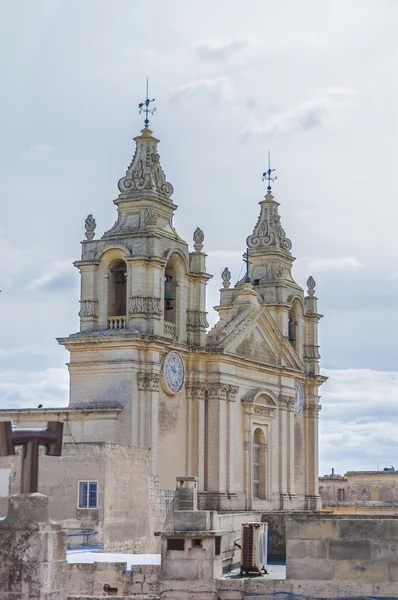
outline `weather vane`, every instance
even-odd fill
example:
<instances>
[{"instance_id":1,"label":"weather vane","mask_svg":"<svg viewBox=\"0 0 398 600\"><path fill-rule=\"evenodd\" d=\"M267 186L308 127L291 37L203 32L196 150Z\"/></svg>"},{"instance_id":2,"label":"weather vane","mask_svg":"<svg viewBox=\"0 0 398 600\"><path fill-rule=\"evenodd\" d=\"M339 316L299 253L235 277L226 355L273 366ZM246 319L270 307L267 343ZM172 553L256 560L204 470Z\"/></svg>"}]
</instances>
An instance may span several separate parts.
<instances>
[{"instance_id":1,"label":"weather vane","mask_svg":"<svg viewBox=\"0 0 398 600\"><path fill-rule=\"evenodd\" d=\"M271 191L271 182L277 181L278 177L276 176L272 177L272 173L276 170L275 169L271 169L270 162L270 151L268 151L268 169L264 172L262 177L262 181L268 181L267 192L270 193Z\"/></svg>"},{"instance_id":2,"label":"weather vane","mask_svg":"<svg viewBox=\"0 0 398 600\"><path fill-rule=\"evenodd\" d=\"M150 104L156 100L154 99L150 99L149 97L148 86L148 79L147 77L146 84L146 97L145 101L139 104L138 107L139 109L138 114L141 114L145 112L145 119L144 121L145 127L148 127L149 123L148 115L150 114L152 115L156 112L156 107L150 108Z\"/></svg>"},{"instance_id":3,"label":"weather vane","mask_svg":"<svg viewBox=\"0 0 398 600\"><path fill-rule=\"evenodd\" d=\"M243 262L245 263L246 267L245 283L250 283L249 268L250 264L251 264L249 260L249 249L247 248L245 253L243 255Z\"/></svg>"}]
</instances>

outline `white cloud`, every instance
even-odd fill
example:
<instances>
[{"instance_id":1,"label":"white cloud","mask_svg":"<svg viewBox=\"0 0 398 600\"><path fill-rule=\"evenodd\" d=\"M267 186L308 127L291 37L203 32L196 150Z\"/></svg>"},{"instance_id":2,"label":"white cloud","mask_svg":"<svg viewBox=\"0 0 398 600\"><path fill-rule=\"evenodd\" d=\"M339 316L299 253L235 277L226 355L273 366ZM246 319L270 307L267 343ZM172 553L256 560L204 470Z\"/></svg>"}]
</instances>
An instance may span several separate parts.
<instances>
[{"instance_id":1,"label":"white cloud","mask_svg":"<svg viewBox=\"0 0 398 600\"><path fill-rule=\"evenodd\" d=\"M240 137L245 138L250 135L257 135L261 136L266 135L291 134L318 129L330 121L333 114L342 109L347 109L353 105L353 91L342 87L317 88L311 94L309 99L300 103L292 109L270 114L264 125L258 124L249 125L240 132Z\"/></svg>"},{"instance_id":2,"label":"white cloud","mask_svg":"<svg viewBox=\"0 0 398 600\"><path fill-rule=\"evenodd\" d=\"M343 271L360 268L362 264L357 258L353 257L331 257L329 258L312 258L308 260L306 268L314 272L337 271Z\"/></svg>"},{"instance_id":3,"label":"white cloud","mask_svg":"<svg viewBox=\"0 0 398 600\"><path fill-rule=\"evenodd\" d=\"M74 279L75 271L72 260L67 260L63 261L57 261L47 266L43 274L36 278L28 284L27 289L32 290L36 290L57 291L66 289L72 287L74 284Z\"/></svg>"},{"instance_id":4,"label":"white cloud","mask_svg":"<svg viewBox=\"0 0 398 600\"><path fill-rule=\"evenodd\" d=\"M327 370L323 368L322 373L330 378L321 388L322 406L320 425L320 437L321 475L330 472L333 466L338 472L343 473L348 470L376 470L390 464L398 465L398 440L396 434L396 426L398 419L398 373L365 369Z\"/></svg>"},{"instance_id":5,"label":"white cloud","mask_svg":"<svg viewBox=\"0 0 398 600\"><path fill-rule=\"evenodd\" d=\"M61 406L67 406L69 381L68 373L66 368L49 368L42 371L28 372L6 371L0 372L0 402L1 408L21 408L36 407L42 403L44 407Z\"/></svg>"},{"instance_id":6,"label":"white cloud","mask_svg":"<svg viewBox=\"0 0 398 600\"><path fill-rule=\"evenodd\" d=\"M204 40L193 45L193 48L196 53L201 59L215 61L220 61L224 62L230 60L238 53L249 46L249 42L241 37L230 40L216 38Z\"/></svg>"},{"instance_id":7,"label":"white cloud","mask_svg":"<svg viewBox=\"0 0 398 600\"><path fill-rule=\"evenodd\" d=\"M212 79L208 78L195 81L183 85L178 88L174 95L175 100L186 98L206 97L211 102L216 103L219 101L232 101L235 97L236 94L234 89L228 76L220 76Z\"/></svg>"},{"instance_id":8,"label":"white cloud","mask_svg":"<svg viewBox=\"0 0 398 600\"><path fill-rule=\"evenodd\" d=\"M49 355L53 354L53 348L46 348L38 344L33 343L27 345L5 349L6 348L0 348L0 358L11 358L24 355L32 356L33 355Z\"/></svg>"}]
</instances>

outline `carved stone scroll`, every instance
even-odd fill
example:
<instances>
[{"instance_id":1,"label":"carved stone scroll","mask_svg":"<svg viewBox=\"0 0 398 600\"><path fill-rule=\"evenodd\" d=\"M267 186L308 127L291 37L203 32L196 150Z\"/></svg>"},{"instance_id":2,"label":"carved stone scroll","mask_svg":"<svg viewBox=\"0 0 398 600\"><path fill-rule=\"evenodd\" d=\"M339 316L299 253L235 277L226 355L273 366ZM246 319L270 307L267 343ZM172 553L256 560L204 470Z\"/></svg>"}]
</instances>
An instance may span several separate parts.
<instances>
[{"instance_id":1,"label":"carved stone scroll","mask_svg":"<svg viewBox=\"0 0 398 600\"><path fill-rule=\"evenodd\" d=\"M203 311L187 310L187 328L202 328L206 329L209 325L206 317L207 313Z\"/></svg>"},{"instance_id":2,"label":"carved stone scroll","mask_svg":"<svg viewBox=\"0 0 398 600\"><path fill-rule=\"evenodd\" d=\"M96 318L98 315L98 301L96 300L83 300L79 302L81 306L78 315L82 318Z\"/></svg>"}]
</instances>

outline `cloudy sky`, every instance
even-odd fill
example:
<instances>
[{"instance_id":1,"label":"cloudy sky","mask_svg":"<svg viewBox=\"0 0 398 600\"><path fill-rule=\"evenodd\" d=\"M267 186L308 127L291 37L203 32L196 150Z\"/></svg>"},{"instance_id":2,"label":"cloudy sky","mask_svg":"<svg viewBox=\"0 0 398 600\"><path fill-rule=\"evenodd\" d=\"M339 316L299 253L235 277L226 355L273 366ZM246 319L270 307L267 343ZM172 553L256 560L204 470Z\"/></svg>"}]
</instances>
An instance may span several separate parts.
<instances>
[{"instance_id":1,"label":"cloudy sky","mask_svg":"<svg viewBox=\"0 0 398 600\"><path fill-rule=\"evenodd\" d=\"M261 178L269 148L278 177L274 191L287 235L293 240L295 278L302 286L311 273L316 280L320 311L326 316L321 323L322 368L329 380L322 389L321 437L321 472L370 469L398 463L398 313L397 182L393 168L398 164L397 113L398 3L394 0L247 0L243 3L236 0L153 0L147 3L130 0L3 0L0 7L0 64L2 132L0 138L0 282L1 294L0 401L2 407L66 404L68 395L67 354L54 339L78 330L78 275L71 262L79 258L86 214L94 213L100 234L114 223L118 179L123 176L133 153L133 138L143 125L136 106L144 99L146 75L158 109L152 121L167 179L175 185L176 229L189 242L197 225L204 229L209 271L214 274L208 294L209 319L214 322L221 271L227 264L237 280L246 239L255 225L264 188Z\"/></svg>"}]
</instances>

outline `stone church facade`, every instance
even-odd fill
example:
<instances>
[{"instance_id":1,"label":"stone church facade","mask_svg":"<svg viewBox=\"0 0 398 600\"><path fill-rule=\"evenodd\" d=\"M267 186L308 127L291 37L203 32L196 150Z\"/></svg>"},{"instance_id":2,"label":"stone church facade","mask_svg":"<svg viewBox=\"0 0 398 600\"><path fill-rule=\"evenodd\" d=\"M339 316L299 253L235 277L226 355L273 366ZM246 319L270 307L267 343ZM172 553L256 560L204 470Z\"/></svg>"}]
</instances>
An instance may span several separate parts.
<instances>
[{"instance_id":1,"label":"stone church facade","mask_svg":"<svg viewBox=\"0 0 398 600\"><path fill-rule=\"evenodd\" d=\"M82 243L82 258L75 263L81 274L80 331L57 341L70 352L70 402L68 408L0 411L0 420L10 419L22 426L43 424L50 419L65 421L65 455L55 463L49 456L41 459L41 491L53 496L53 515L71 527L96 527L107 550L152 550L154 530L164 525L177 476L197 476L201 509L270 511L315 510L322 508L318 488L318 443L319 387L325 379L319 373L318 313L314 279L308 278L307 293L293 280L291 244L282 227L278 207L270 188L260 204L260 214L253 232L247 239L249 267L247 275L233 286L228 268L223 271L217 324L207 333L206 286L211 276L207 273L203 231L195 229L192 251L172 226L176 206L171 199L173 190L160 165L156 139L147 126L136 139L136 151L127 172L118 184L117 221L100 239L95 237L95 221L91 215L86 219L86 238ZM96 482L96 504L84 509L76 503L80 482ZM18 459L11 460L10 491L17 489Z\"/></svg>"}]
</instances>

